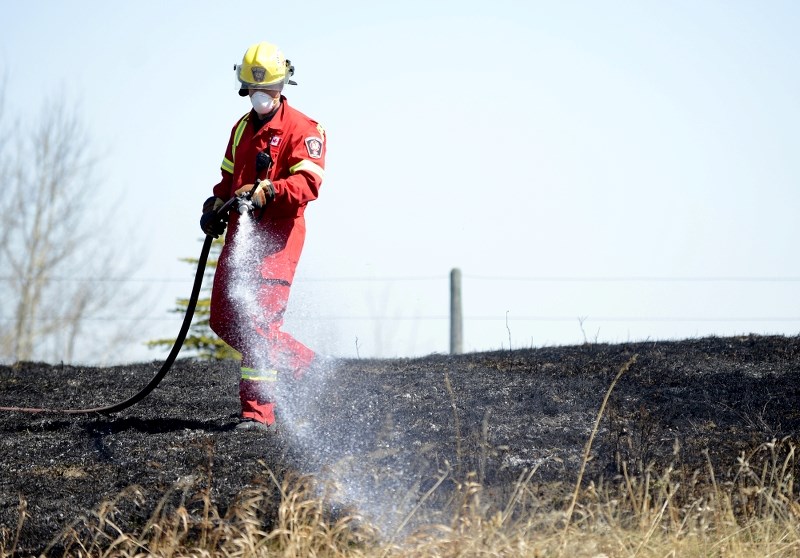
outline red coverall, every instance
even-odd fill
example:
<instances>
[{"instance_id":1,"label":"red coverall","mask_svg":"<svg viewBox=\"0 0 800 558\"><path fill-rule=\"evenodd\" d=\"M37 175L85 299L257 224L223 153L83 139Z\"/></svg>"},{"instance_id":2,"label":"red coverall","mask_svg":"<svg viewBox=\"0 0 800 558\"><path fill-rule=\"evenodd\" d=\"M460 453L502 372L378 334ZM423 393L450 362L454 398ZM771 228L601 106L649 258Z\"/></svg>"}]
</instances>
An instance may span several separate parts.
<instances>
[{"instance_id":1,"label":"red coverall","mask_svg":"<svg viewBox=\"0 0 800 558\"><path fill-rule=\"evenodd\" d=\"M274 389L279 373L301 378L310 365L316 353L281 329L292 282L305 239L304 209L309 202L316 199L323 179L326 144L324 131L318 123L290 106L282 95L280 106L271 120L259 127L259 116L253 111L242 117L233 128L222 165L222 179L213 189L214 196L226 201L235 195L236 190L259 179L270 178L275 190L275 198L263 208L254 210L253 238L236 239L239 217L238 211L231 211L226 239L217 264L211 299L210 326L219 337L242 354L240 389L242 417L270 424L274 422ZM240 304L228 290L234 279L241 280L241 273L246 273L247 293L257 298L258 315L243 315ZM247 248L256 253L246 269L232 269L231 257L238 239L253 244ZM273 162L271 169L256 176L256 154L267 149Z\"/></svg>"}]
</instances>

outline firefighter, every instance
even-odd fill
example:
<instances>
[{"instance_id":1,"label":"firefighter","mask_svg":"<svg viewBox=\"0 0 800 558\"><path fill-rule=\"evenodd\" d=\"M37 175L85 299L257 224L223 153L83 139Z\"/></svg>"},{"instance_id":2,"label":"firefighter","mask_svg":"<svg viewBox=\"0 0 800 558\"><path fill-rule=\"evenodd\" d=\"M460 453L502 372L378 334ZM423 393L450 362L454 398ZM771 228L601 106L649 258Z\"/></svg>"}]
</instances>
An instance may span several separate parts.
<instances>
[{"instance_id":1,"label":"firefighter","mask_svg":"<svg viewBox=\"0 0 800 558\"><path fill-rule=\"evenodd\" d=\"M240 96L249 98L253 108L233 126L221 167L221 181L213 187L213 196L204 202L201 229L216 237L229 229L216 268L211 299L210 326L217 335L242 354L240 381L241 421L236 428L275 431L275 388L279 377L301 379L314 363L316 354L281 328L296 268L305 240L304 212L307 204L317 198L324 175L326 136L321 125L289 105L282 91L294 73L294 68L275 44L261 42L248 48L240 64L234 66L238 80ZM213 212L234 196L251 191L257 182L258 186L252 197L253 216L240 216L237 211L230 211L227 222L213 219ZM249 298L248 311L243 311L241 296L230 291L235 281L243 281ZM248 263L234 265L232 255L236 253L237 243L247 243ZM244 226L241 219L251 219L252 233L246 239L235 233Z\"/></svg>"}]
</instances>

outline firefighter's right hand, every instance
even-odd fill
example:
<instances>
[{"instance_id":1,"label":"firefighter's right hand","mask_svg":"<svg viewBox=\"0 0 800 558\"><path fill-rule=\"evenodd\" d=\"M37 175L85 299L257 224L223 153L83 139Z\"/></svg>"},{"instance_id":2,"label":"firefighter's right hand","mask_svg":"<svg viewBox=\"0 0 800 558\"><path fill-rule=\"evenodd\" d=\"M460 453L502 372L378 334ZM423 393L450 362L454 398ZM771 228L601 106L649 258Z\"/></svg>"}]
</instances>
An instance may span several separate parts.
<instances>
[{"instance_id":1,"label":"firefighter's right hand","mask_svg":"<svg viewBox=\"0 0 800 558\"><path fill-rule=\"evenodd\" d=\"M261 208L275 199L275 188L271 180L262 180L258 182L257 187L253 188L255 184L247 184L239 188L235 193L236 196L250 195L250 198L256 208Z\"/></svg>"},{"instance_id":2,"label":"firefighter's right hand","mask_svg":"<svg viewBox=\"0 0 800 558\"><path fill-rule=\"evenodd\" d=\"M219 198L212 196L205 201L203 205L203 213L200 222L201 228L206 235L211 235L215 238L224 233L227 225L225 216L218 216L216 212L225 202Z\"/></svg>"}]
</instances>

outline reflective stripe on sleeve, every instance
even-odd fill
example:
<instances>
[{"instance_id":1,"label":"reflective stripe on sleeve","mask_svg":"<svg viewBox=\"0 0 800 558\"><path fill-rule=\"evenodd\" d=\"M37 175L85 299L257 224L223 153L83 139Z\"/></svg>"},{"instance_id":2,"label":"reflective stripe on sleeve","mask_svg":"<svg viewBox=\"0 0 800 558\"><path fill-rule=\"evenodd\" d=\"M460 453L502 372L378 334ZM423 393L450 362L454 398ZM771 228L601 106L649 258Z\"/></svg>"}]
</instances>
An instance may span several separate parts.
<instances>
[{"instance_id":1,"label":"reflective stripe on sleeve","mask_svg":"<svg viewBox=\"0 0 800 558\"><path fill-rule=\"evenodd\" d=\"M241 378L244 380L260 382L278 382L278 370L258 370L241 366Z\"/></svg>"},{"instance_id":2,"label":"reflective stripe on sleeve","mask_svg":"<svg viewBox=\"0 0 800 558\"><path fill-rule=\"evenodd\" d=\"M317 175L320 179L324 179L325 172L323 168L317 164L309 160L304 159L289 168L291 175L301 171L305 171L310 172Z\"/></svg>"},{"instance_id":3,"label":"reflective stripe on sleeve","mask_svg":"<svg viewBox=\"0 0 800 558\"><path fill-rule=\"evenodd\" d=\"M223 158L221 165L221 169L226 172L233 174L235 157L236 150L240 142L248 121L249 119L249 113L241 118L234 133L233 141L231 147L231 159Z\"/></svg>"},{"instance_id":4,"label":"reflective stripe on sleeve","mask_svg":"<svg viewBox=\"0 0 800 558\"><path fill-rule=\"evenodd\" d=\"M233 143L231 148L232 154L232 160L235 160L235 153L249 119L249 112L239 122L234 134ZM232 170L229 172L233 172Z\"/></svg>"}]
</instances>

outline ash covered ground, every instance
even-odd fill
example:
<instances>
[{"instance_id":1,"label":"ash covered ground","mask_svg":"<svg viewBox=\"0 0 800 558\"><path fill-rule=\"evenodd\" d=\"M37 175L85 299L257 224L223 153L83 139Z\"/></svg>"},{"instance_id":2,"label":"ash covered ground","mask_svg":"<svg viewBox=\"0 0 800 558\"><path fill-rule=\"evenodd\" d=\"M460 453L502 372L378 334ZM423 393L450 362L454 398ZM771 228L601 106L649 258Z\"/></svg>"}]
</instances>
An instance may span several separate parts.
<instances>
[{"instance_id":1,"label":"ash covered ground","mask_svg":"<svg viewBox=\"0 0 800 558\"><path fill-rule=\"evenodd\" d=\"M545 498L572 490L602 399L621 366L638 356L616 385L594 442L583 483L616 478L625 469L634 476L650 465L708 472L708 459L721 479L732 474L737 457L775 439L800 442L800 337L748 336L610 345L598 344L393 360L343 360L303 384L287 384L282 394L279 435L236 430L238 364L179 359L160 386L143 402L114 416L0 413L0 523L14 536L23 499L27 509L17 551L36 554L73 522L112 498L120 497L115 521L121 529L137 529L150 517L163 495L179 486L204 486L222 514L245 488L257 485L275 491L268 470L279 480L290 474L311 474L337 487L332 505L357 510L388 531L443 477L427 502L434 513L454 483L472 471L485 488L485 501L503 506L521 474L536 469L531 479ZM0 406L82 408L115 403L133 395L154 376L161 363L98 368L24 363L0 368ZM128 502L123 494L135 486L141 496Z\"/></svg>"}]
</instances>

